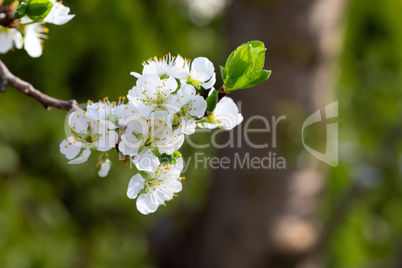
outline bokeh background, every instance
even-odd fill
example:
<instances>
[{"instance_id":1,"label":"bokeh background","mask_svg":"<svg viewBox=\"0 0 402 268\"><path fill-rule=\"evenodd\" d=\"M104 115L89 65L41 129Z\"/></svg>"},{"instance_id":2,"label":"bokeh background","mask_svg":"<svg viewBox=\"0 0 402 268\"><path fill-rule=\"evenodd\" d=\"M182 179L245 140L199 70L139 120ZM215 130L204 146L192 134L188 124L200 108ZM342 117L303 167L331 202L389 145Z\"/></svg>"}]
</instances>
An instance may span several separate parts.
<instances>
[{"instance_id":1,"label":"bokeh background","mask_svg":"<svg viewBox=\"0 0 402 268\"><path fill-rule=\"evenodd\" d=\"M136 81L129 73L142 71L141 63L151 57L178 53L188 58L207 56L214 64L217 71L234 47L251 40L263 40L268 48L265 68L273 71L272 78L257 88L233 93L232 97L241 103L245 119L257 113L267 117L287 115L286 123L279 128L277 148L272 149L287 160L287 171L269 170L215 170L187 167L183 190L179 196L152 215L143 216L136 210L135 201L126 198L126 189L133 172L114 154L112 168L107 178L98 178L95 153L85 164L71 166L59 151L59 144L65 135L63 128L66 112L58 110L45 111L40 104L11 88L0 96L0 267L289 267L310 268L317 267L342 268L401 267L402 263L402 138L402 25L399 20L402 1L330 0L232 0L68 1L64 0L76 17L64 26L49 25L49 39L45 42L43 56L33 60L22 49L0 57L12 72L47 94L62 99L74 98L79 102L124 96ZM300 137L301 122L310 114L335 100L339 100L339 166L332 167L314 160L302 147ZM201 152L209 156L251 152L254 156L266 156L266 151L254 151L247 147L218 150L211 147L199 151L185 145L182 152L186 159ZM316 125L317 135L310 138L311 146L322 146L320 141L326 125ZM208 142L210 135L200 133L191 138L201 142ZM268 137L257 134L254 141L264 141ZM221 85L218 73L217 88ZM220 134L222 140L228 137Z\"/></svg>"}]
</instances>

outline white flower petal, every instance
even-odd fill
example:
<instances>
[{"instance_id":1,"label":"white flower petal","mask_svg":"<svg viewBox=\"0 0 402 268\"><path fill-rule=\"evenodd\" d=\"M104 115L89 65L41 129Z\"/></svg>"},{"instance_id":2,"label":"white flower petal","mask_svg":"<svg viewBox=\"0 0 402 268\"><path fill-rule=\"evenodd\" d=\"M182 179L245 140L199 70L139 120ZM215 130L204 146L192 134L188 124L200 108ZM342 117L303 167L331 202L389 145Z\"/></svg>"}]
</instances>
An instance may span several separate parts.
<instances>
[{"instance_id":1,"label":"white flower petal","mask_svg":"<svg viewBox=\"0 0 402 268\"><path fill-rule=\"evenodd\" d=\"M185 84L187 85L185 85L177 91L177 95L179 100L182 105L184 105L191 101L196 95L196 89L191 85Z\"/></svg>"},{"instance_id":2,"label":"white flower petal","mask_svg":"<svg viewBox=\"0 0 402 268\"><path fill-rule=\"evenodd\" d=\"M123 121L130 117L134 115L135 113L134 109L131 103L127 104L125 104L117 106L114 112L114 115L117 117L121 118L122 120Z\"/></svg>"},{"instance_id":3,"label":"white flower petal","mask_svg":"<svg viewBox=\"0 0 402 268\"><path fill-rule=\"evenodd\" d=\"M107 151L115 147L116 144L118 140L118 134L114 131L112 129L101 136L99 140L96 142L97 150L100 151Z\"/></svg>"},{"instance_id":4,"label":"white flower petal","mask_svg":"<svg viewBox=\"0 0 402 268\"><path fill-rule=\"evenodd\" d=\"M241 115L239 112L238 116L237 123L238 124L242 123L243 119L242 113Z\"/></svg>"},{"instance_id":5,"label":"white flower petal","mask_svg":"<svg viewBox=\"0 0 402 268\"><path fill-rule=\"evenodd\" d=\"M62 25L70 21L76 15L69 15L68 13L70 12L70 8L65 6L60 2L58 2L54 0L50 0L53 4L53 6L51 10L44 20L45 22L50 23L57 25Z\"/></svg>"},{"instance_id":6,"label":"white flower petal","mask_svg":"<svg viewBox=\"0 0 402 268\"><path fill-rule=\"evenodd\" d=\"M201 128L205 129L203 128L210 129L214 129L218 127L218 125L207 122L202 122L204 123L197 123L197 127Z\"/></svg>"},{"instance_id":7,"label":"white flower petal","mask_svg":"<svg viewBox=\"0 0 402 268\"><path fill-rule=\"evenodd\" d=\"M130 72L130 76L131 75L137 78L141 77L142 75L136 72Z\"/></svg>"},{"instance_id":8,"label":"white flower petal","mask_svg":"<svg viewBox=\"0 0 402 268\"><path fill-rule=\"evenodd\" d=\"M132 161L136 166L138 170L145 171L151 173L155 172L159 166L160 162L157 156L156 156L149 150L145 150L136 155Z\"/></svg>"},{"instance_id":9,"label":"white flower petal","mask_svg":"<svg viewBox=\"0 0 402 268\"><path fill-rule=\"evenodd\" d=\"M154 204L156 203L152 200L152 195L151 193L147 193L145 194L141 194L137 199L136 205L139 212L145 215L152 213L156 211L158 207L158 204Z\"/></svg>"},{"instance_id":10,"label":"white flower petal","mask_svg":"<svg viewBox=\"0 0 402 268\"><path fill-rule=\"evenodd\" d=\"M230 130L234 128L236 126L241 123L242 119L241 113L240 115L237 105L234 102L230 97L224 97L217 105L214 111L213 112L213 116L215 120L221 121L218 125L224 128L225 129Z\"/></svg>"},{"instance_id":11,"label":"white flower petal","mask_svg":"<svg viewBox=\"0 0 402 268\"><path fill-rule=\"evenodd\" d=\"M136 87L140 89L140 91L144 90L148 90L155 91L157 87L161 85L161 80L159 76L154 74L149 74L151 75L145 75L141 77L137 80Z\"/></svg>"},{"instance_id":12,"label":"white flower petal","mask_svg":"<svg viewBox=\"0 0 402 268\"><path fill-rule=\"evenodd\" d=\"M11 28L11 29L0 26L0 53L4 54L5 53L6 53L14 47L18 48L16 49L20 49L22 48L23 38L20 32L16 29Z\"/></svg>"},{"instance_id":13,"label":"white flower petal","mask_svg":"<svg viewBox=\"0 0 402 268\"><path fill-rule=\"evenodd\" d=\"M177 90L178 84L175 78L171 76L169 78L162 81L162 85L161 92L163 94L167 94L167 95L171 94Z\"/></svg>"},{"instance_id":14,"label":"white flower petal","mask_svg":"<svg viewBox=\"0 0 402 268\"><path fill-rule=\"evenodd\" d=\"M106 159L106 161L100 165L100 170L98 171L98 175L101 177L106 177L108 174L111 167L111 161L108 159Z\"/></svg>"},{"instance_id":15,"label":"white flower petal","mask_svg":"<svg viewBox=\"0 0 402 268\"><path fill-rule=\"evenodd\" d=\"M190 76L194 79L202 82L206 81L210 79L214 72L214 67L211 61L208 59L204 57L197 57L199 58L195 58L193 62L192 61Z\"/></svg>"},{"instance_id":16,"label":"white flower petal","mask_svg":"<svg viewBox=\"0 0 402 268\"><path fill-rule=\"evenodd\" d=\"M144 66L143 71L143 75L155 75L159 76L164 73L163 72L163 71L159 69L157 65L154 63L150 63L152 64L146 65Z\"/></svg>"},{"instance_id":17,"label":"white flower petal","mask_svg":"<svg viewBox=\"0 0 402 268\"><path fill-rule=\"evenodd\" d=\"M88 147L87 149L85 149L79 157L75 159L68 162L68 164L79 164L83 163L87 161L91 153L91 151Z\"/></svg>"},{"instance_id":18,"label":"white flower petal","mask_svg":"<svg viewBox=\"0 0 402 268\"><path fill-rule=\"evenodd\" d=\"M30 56L34 58L39 57L42 55L42 50L43 38L45 38L45 28L43 24L39 22L35 23L29 24L25 26L24 47L24 48Z\"/></svg>"},{"instance_id":19,"label":"white flower petal","mask_svg":"<svg viewBox=\"0 0 402 268\"><path fill-rule=\"evenodd\" d=\"M169 111L164 111L158 110L153 112L152 112L150 116L149 117L157 119L160 118L162 118L168 115L169 113Z\"/></svg>"},{"instance_id":20,"label":"white flower petal","mask_svg":"<svg viewBox=\"0 0 402 268\"><path fill-rule=\"evenodd\" d=\"M124 155L134 156L137 155L140 146L140 142L133 143L128 140L126 134L125 134L121 136L121 140L118 147L120 152Z\"/></svg>"},{"instance_id":21,"label":"white flower petal","mask_svg":"<svg viewBox=\"0 0 402 268\"><path fill-rule=\"evenodd\" d=\"M171 130L172 128L172 124L174 120L174 115L175 114L171 113L167 115L166 120L167 125Z\"/></svg>"},{"instance_id":22,"label":"white flower petal","mask_svg":"<svg viewBox=\"0 0 402 268\"><path fill-rule=\"evenodd\" d=\"M183 134L191 135L195 132L196 126L195 120L193 119L191 120L183 120L181 121L179 126L174 132L174 134L178 135Z\"/></svg>"},{"instance_id":23,"label":"white flower petal","mask_svg":"<svg viewBox=\"0 0 402 268\"><path fill-rule=\"evenodd\" d=\"M0 53L4 54L5 53L6 53L13 48L13 43L11 39L8 34L9 33L1 32L0 33Z\"/></svg>"},{"instance_id":24,"label":"white flower petal","mask_svg":"<svg viewBox=\"0 0 402 268\"><path fill-rule=\"evenodd\" d=\"M167 109L167 113L178 113L176 112L180 111L182 105L181 104L179 101L177 96L175 95L171 95L165 104L165 108Z\"/></svg>"},{"instance_id":25,"label":"white flower petal","mask_svg":"<svg viewBox=\"0 0 402 268\"><path fill-rule=\"evenodd\" d=\"M77 156L81 149L82 143L78 142L77 143L73 137L68 137L68 138L62 141L60 145L60 152L65 155L68 160L72 159Z\"/></svg>"},{"instance_id":26,"label":"white flower petal","mask_svg":"<svg viewBox=\"0 0 402 268\"><path fill-rule=\"evenodd\" d=\"M109 105L105 103L101 103L97 102L96 103L90 102L87 105L86 112L86 116L95 119L99 119L104 120L108 117L110 116L111 112L110 106Z\"/></svg>"},{"instance_id":27,"label":"white flower petal","mask_svg":"<svg viewBox=\"0 0 402 268\"><path fill-rule=\"evenodd\" d=\"M216 73L213 73L212 77L211 78L208 82L202 83L201 85L204 89L208 89L214 86L216 82Z\"/></svg>"},{"instance_id":28,"label":"white flower petal","mask_svg":"<svg viewBox=\"0 0 402 268\"><path fill-rule=\"evenodd\" d=\"M127 191L127 196L131 199L135 199L140 191L144 189L145 183L145 181L141 174L135 174L130 180Z\"/></svg>"},{"instance_id":29,"label":"white flower petal","mask_svg":"<svg viewBox=\"0 0 402 268\"><path fill-rule=\"evenodd\" d=\"M157 143L158 151L163 154L164 153L170 155L175 151L179 150L182 145L183 145L184 141L184 135L174 135L162 142Z\"/></svg>"},{"instance_id":30,"label":"white flower petal","mask_svg":"<svg viewBox=\"0 0 402 268\"><path fill-rule=\"evenodd\" d=\"M128 98L136 114L137 113L141 115L141 116L149 118L151 114L152 110L150 106L148 106L141 101L136 100L135 98L129 95L128 94Z\"/></svg>"},{"instance_id":31,"label":"white flower petal","mask_svg":"<svg viewBox=\"0 0 402 268\"><path fill-rule=\"evenodd\" d=\"M87 131L88 127L88 126L94 119L87 116L83 110L79 110L70 114L68 122L71 129L77 133L84 133Z\"/></svg>"},{"instance_id":32,"label":"white flower petal","mask_svg":"<svg viewBox=\"0 0 402 268\"><path fill-rule=\"evenodd\" d=\"M207 107L207 103L205 99L201 96L196 95L192 100L191 105L191 107L189 113L191 116L198 117L203 117L205 113Z\"/></svg>"},{"instance_id":33,"label":"white flower petal","mask_svg":"<svg viewBox=\"0 0 402 268\"><path fill-rule=\"evenodd\" d=\"M167 75L171 76L178 79L187 79L189 75L187 71L181 67L177 67L175 66L173 67L172 67L168 70Z\"/></svg>"}]
</instances>

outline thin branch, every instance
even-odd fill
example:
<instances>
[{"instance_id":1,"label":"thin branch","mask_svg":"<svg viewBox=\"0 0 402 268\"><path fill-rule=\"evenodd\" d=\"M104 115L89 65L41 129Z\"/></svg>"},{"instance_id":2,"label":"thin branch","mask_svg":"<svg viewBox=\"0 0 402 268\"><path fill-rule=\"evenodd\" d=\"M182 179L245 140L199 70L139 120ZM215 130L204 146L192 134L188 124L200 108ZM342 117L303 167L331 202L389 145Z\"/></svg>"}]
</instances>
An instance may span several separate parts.
<instances>
[{"instance_id":1,"label":"thin branch","mask_svg":"<svg viewBox=\"0 0 402 268\"><path fill-rule=\"evenodd\" d=\"M53 107L67 111L76 110L80 109L76 100L73 99L66 101L54 98L47 95L34 88L31 84L27 82L22 80L11 73L3 62L0 59L0 75L2 79L0 86L0 92L6 92L6 86L9 85L17 90L30 97L34 99L43 105L45 109L49 110Z\"/></svg>"},{"instance_id":2,"label":"thin branch","mask_svg":"<svg viewBox=\"0 0 402 268\"><path fill-rule=\"evenodd\" d=\"M218 101L219 101L228 94L230 93L226 90L226 89L224 85L222 85L222 86L218 91Z\"/></svg>"}]
</instances>

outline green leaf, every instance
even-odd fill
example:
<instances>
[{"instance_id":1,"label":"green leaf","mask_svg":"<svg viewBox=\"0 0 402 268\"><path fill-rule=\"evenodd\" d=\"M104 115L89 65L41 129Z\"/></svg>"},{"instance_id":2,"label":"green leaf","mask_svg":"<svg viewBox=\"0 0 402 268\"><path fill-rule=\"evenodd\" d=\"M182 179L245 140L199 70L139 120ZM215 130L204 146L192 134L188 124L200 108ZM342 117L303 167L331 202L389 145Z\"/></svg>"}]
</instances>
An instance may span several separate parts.
<instances>
[{"instance_id":1,"label":"green leaf","mask_svg":"<svg viewBox=\"0 0 402 268\"><path fill-rule=\"evenodd\" d=\"M264 45L261 41L251 41L241 45L235 50L231 54L228 59L224 68L221 67L222 78L227 91L230 92L238 89L251 87L259 84L269 78L270 72L262 69L265 62L265 53L266 49Z\"/></svg>"},{"instance_id":2,"label":"green leaf","mask_svg":"<svg viewBox=\"0 0 402 268\"><path fill-rule=\"evenodd\" d=\"M157 156L161 156L162 155L157 148L155 148L151 150L153 154Z\"/></svg>"},{"instance_id":3,"label":"green leaf","mask_svg":"<svg viewBox=\"0 0 402 268\"><path fill-rule=\"evenodd\" d=\"M182 154L178 151L176 151L172 154L175 159L178 159L182 157Z\"/></svg>"},{"instance_id":4,"label":"green leaf","mask_svg":"<svg viewBox=\"0 0 402 268\"><path fill-rule=\"evenodd\" d=\"M251 72L237 80L236 84L235 84L231 90L244 89L252 87L257 85L263 82L268 79L271 73L271 71L264 70L260 70L260 71Z\"/></svg>"},{"instance_id":5,"label":"green leaf","mask_svg":"<svg viewBox=\"0 0 402 268\"><path fill-rule=\"evenodd\" d=\"M221 75L222 81L225 81L226 77L225 68L222 66L220 66Z\"/></svg>"},{"instance_id":6,"label":"green leaf","mask_svg":"<svg viewBox=\"0 0 402 268\"><path fill-rule=\"evenodd\" d=\"M18 19L19 18L23 18L21 17L25 16L27 8L26 3L24 2L22 2L17 11L16 11L14 16Z\"/></svg>"},{"instance_id":7,"label":"green leaf","mask_svg":"<svg viewBox=\"0 0 402 268\"><path fill-rule=\"evenodd\" d=\"M263 43L259 41L251 41L250 44L252 47L252 53L254 64L254 66L253 71L257 71L262 69L264 67L265 59L265 53L266 49Z\"/></svg>"},{"instance_id":8,"label":"green leaf","mask_svg":"<svg viewBox=\"0 0 402 268\"><path fill-rule=\"evenodd\" d=\"M180 152L176 151L174 153L170 155L166 154L161 154L163 155L159 156L159 160L161 164L176 164L178 159L182 156Z\"/></svg>"},{"instance_id":9,"label":"green leaf","mask_svg":"<svg viewBox=\"0 0 402 268\"><path fill-rule=\"evenodd\" d=\"M47 0L31 0L27 1L26 15L31 19L35 21L43 21L49 13L53 5L53 3Z\"/></svg>"},{"instance_id":10,"label":"green leaf","mask_svg":"<svg viewBox=\"0 0 402 268\"><path fill-rule=\"evenodd\" d=\"M225 67L226 78L225 85L227 88L231 88L231 87L236 81L239 78L252 67L251 48L252 47L248 45L246 46L241 46L235 50L232 57L231 58L230 62Z\"/></svg>"},{"instance_id":11,"label":"green leaf","mask_svg":"<svg viewBox=\"0 0 402 268\"><path fill-rule=\"evenodd\" d=\"M150 174L144 171L138 171L138 173L145 179L143 180L147 180L152 177L152 174Z\"/></svg>"},{"instance_id":12,"label":"green leaf","mask_svg":"<svg viewBox=\"0 0 402 268\"><path fill-rule=\"evenodd\" d=\"M206 99L207 103L207 107L206 111L208 111L212 112L215 108L218 102L218 98L219 94L218 91L214 90L212 94Z\"/></svg>"}]
</instances>

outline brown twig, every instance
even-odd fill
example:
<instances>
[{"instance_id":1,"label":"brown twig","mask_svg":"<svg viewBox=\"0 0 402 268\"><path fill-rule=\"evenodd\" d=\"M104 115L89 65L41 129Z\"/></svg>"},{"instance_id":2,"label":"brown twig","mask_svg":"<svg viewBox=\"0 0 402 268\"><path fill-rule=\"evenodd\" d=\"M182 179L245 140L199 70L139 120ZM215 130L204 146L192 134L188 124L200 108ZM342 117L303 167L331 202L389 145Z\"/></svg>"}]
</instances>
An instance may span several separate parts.
<instances>
[{"instance_id":1,"label":"brown twig","mask_svg":"<svg viewBox=\"0 0 402 268\"><path fill-rule=\"evenodd\" d=\"M218 91L218 101L219 101L228 94L229 94L229 93L225 87L224 84Z\"/></svg>"},{"instance_id":2,"label":"brown twig","mask_svg":"<svg viewBox=\"0 0 402 268\"><path fill-rule=\"evenodd\" d=\"M3 1L0 1L0 13L8 13L13 11L11 6L9 5L7 5L3 6L1 2Z\"/></svg>"},{"instance_id":3,"label":"brown twig","mask_svg":"<svg viewBox=\"0 0 402 268\"><path fill-rule=\"evenodd\" d=\"M47 95L34 88L31 84L27 82L22 80L11 73L3 62L0 59L0 75L2 79L0 86L0 92L6 92L6 86L9 85L14 88L26 95L34 99L40 103L48 110L52 108L52 107L60 109L67 111L76 110L80 109L76 100L73 99L66 101L54 98Z\"/></svg>"},{"instance_id":4,"label":"brown twig","mask_svg":"<svg viewBox=\"0 0 402 268\"><path fill-rule=\"evenodd\" d=\"M0 13L0 25L6 27L11 28L15 28L16 26L15 19L16 21L16 19L13 13Z\"/></svg>"},{"instance_id":5,"label":"brown twig","mask_svg":"<svg viewBox=\"0 0 402 268\"><path fill-rule=\"evenodd\" d=\"M17 28L19 20L16 19L14 13L18 7L17 1L10 5L2 5L3 0L0 0L0 25L4 27L13 28Z\"/></svg>"}]
</instances>

